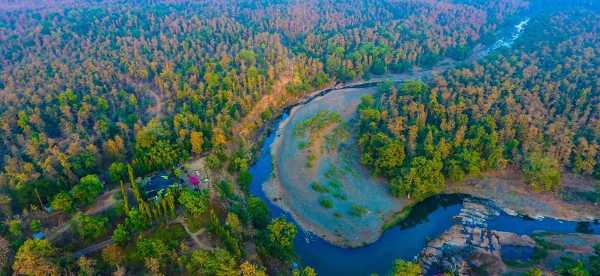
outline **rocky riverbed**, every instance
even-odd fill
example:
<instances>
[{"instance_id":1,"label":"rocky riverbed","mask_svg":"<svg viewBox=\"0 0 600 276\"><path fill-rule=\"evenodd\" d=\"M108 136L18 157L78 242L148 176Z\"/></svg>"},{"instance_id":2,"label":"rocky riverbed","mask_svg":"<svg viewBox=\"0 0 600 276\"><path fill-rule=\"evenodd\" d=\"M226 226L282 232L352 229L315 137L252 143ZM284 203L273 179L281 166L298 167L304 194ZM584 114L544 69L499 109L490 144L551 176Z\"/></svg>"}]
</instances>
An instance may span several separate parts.
<instances>
[{"instance_id":1,"label":"rocky riverbed","mask_svg":"<svg viewBox=\"0 0 600 276\"><path fill-rule=\"evenodd\" d=\"M577 233L556 233L540 231L525 235L491 229L488 225L488 221L499 215L502 211L489 201L476 199L466 199L460 212L454 219L456 224L439 237L429 242L419 256L419 261L428 276L446 272L452 272L456 275L472 275L476 274L493 275L503 275L507 273L525 273L529 267L538 267L549 272L554 270L558 264L561 257L567 257L577 259L584 259L593 253L592 245L600 242L600 235Z\"/></svg>"}]
</instances>

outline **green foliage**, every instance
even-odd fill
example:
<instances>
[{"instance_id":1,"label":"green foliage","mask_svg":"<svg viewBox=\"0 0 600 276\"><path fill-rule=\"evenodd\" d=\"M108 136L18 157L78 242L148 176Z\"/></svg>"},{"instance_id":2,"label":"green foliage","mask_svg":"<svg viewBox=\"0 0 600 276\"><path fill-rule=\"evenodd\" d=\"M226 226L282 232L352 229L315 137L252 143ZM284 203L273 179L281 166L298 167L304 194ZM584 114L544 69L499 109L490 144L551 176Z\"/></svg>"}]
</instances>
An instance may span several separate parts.
<instances>
[{"instance_id":1,"label":"green foliage","mask_svg":"<svg viewBox=\"0 0 600 276\"><path fill-rule=\"evenodd\" d=\"M17 219L10 219L4 222L6 226L11 243L13 246L18 245L20 245L23 240L24 240L23 233L23 229L21 220Z\"/></svg>"},{"instance_id":2,"label":"green foliage","mask_svg":"<svg viewBox=\"0 0 600 276\"><path fill-rule=\"evenodd\" d=\"M332 124L341 122L341 116L337 113L325 110L321 110L316 114L295 126L294 130L294 134L298 137L304 137L307 133L311 135L324 128Z\"/></svg>"},{"instance_id":3,"label":"green foliage","mask_svg":"<svg viewBox=\"0 0 600 276\"><path fill-rule=\"evenodd\" d=\"M149 223L148 221L142 214L138 209L131 209L127 215L125 222L126 229L127 229L134 232L140 232L144 230L149 227Z\"/></svg>"},{"instance_id":4,"label":"green foliage","mask_svg":"<svg viewBox=\"0 0 600 276\"><path fill-rule=\"evenodd\" d=\"M268 251L271 256L284 260L291 260L294 256L294 249L293 242L297 234L297 230L296 226L292 224L287 222L283 218L279 218L274 220L268 225L267 230L268 234L267 245Z\"/></svg>"},{"instance_id":5,"label":"green foliage","mask_svg":"<svg viewBox=\"0 0 600 276\"><path fill-rule=\"evenodd\" d=\"M416 263L403 260L399 259L394 262L393 268L391 274L394 276L418 276L422 275L422 270L420 266Z\"/></svg>"},{"instance_id":6,"label":"green foliage","mask_svg":"<svg viewBox=\"0 0 600 276\"><path fill-rule=\"evenodd\" d=\"M109 166L108 171L108 178L110 182L110 183L115 184L119 183L121 181L125 181L127 178L127 165L121 162L114 162Z\"/></svg>"},{"instance_id":7,"label":"green foliage","mask_svg":"<svg viewBox=\"0 0 600 276\"><path fill-rule=\"evenodd\" d=\"M61 192L55 196L51 203L51 208L57 211L60 211L68 213L72 211L73 211L74 207L73 204L73 200L70 194L66 192Z\"/></svg>"},{"instance_id":8,"label":"green foliage","mask_svg":"<svg viewBox=\"0 0 600 276\"><path fill-rule=\"evenodd\" d=\"M556 270L560 276L590 276L590 274L587 270L584 263L580 260L574 260L569 258L563 257L562 256L560 262Z\"/></svg>"},{"instance_id":9,"label":"green foliage","mask_svg":"<svg viewBox=\"0 0 600 276\"><path fill-rule=\"evenodd\" d=\"M320 198L319 201L319 203L323 208L330 209L333 207L333 203L331 199L327 198Z\"/></svg>"},{"instance_id":10,"label":"green foliage","mask_svg":"<svg viewBox=\"0 0 600 276\"><path fill-rule=\"evenodd\" d=\"M201 250L197 250L191 253L189 257L185 257L183 262L185 268L188 273L193 274L197 273L201 275L238 275L237 265L234 257L225 250L219 248L211 252Z\"/></svg>"},{"instance_id":11,"label":"green foliage","mask_svg":"<svg viewBox=\"0 0 600 276\"><path fill-rule=\"evenodd\" d=\"M103 184L96 175L88 175L81 178L79 184L75 185L71 190L71 194L73 198L78 204L83 205L88 205L93 202L102 191L103 189Z\"/></svg>"},{"instance_id":12,"label":"green foliage","mask_svg":"<svg viewBox=\"0 0 600 276\"><path fill-rule=\"evenodd\" d=\"M60 271L56 261L57 251L49 241L44 239L42 240L27 240L18 250L15 257L15 260L12 266L13 271L15 275L60 275L59 271Z\"/></svg>"},{"instance_id":13,"label":"green foliage","mask_svg":"<svg viewBox=\"0 0 600 276\"><path fill-rule=\"evenodd\" d=\"M92 174L96 173L97 169L97 163L96 156L92 152L86 151L73 156L69 160L73 169L73 172L79 176L83 176Z\"/></svg>"},{"instance_id":14,"label":"green foliage","mask_svg":"<svg viewBox=\"0 0 600 276\"><path fill-rule=\"evenodd\" d=\"M530 269L526 274L526 276L542 276L542 271L538 268L537 267Z\"/></svg>"},{"instance_id":15,"label":"green foliage","mask_svg":"<svg viewBox=\"0 0 600 276\"><path fill-rule=\"evenodd\" d=\"M124 224L118 224L116 228L114 230L112 236L112 240L117 244L122 246L124 245L131 239L130 234L127 228Z\"/></svg>"},{"instance_id":16,"label":"green foliage","mask_svg":"<svg viewBox=\"0 0 600 276\"><path fill-rule=\"evenodd\" d=\"M208 194L206 190L198 191L194 191L187 189L183 189L180 193L178 199L178 203L182 205L184 209L188 214L192 216L199 217L207 211L208 207Z\"/></svg>"},{"instance_id":17,"label":"green foliage","mask_svg":"<svg viewBox=\"0 0 600 276\"><path fill-rule=\"evenodd\" d=\"M99 217L86 215L82 214L78 214L72 219L71 224L73 228L81 240L88 241L92 241L98 238L104 234L106 230L108 219L104 217Z\"/></svg>"},{"instance_id":18,"label":"green foliage","mask_svg":"<svg viewBox=\"0 0 600 276\"><path fill-rule=\"evenodd\" d=\"M17 210L20 210L24 208L30 207L30 205L34 205L39 207L40 201L39 203L38 195L43 202L42 203L51 201L55 195L56 195L68 188L63 182L58 180L54 181L44 177L43 177L16 186L15 197L12 201L16 203Z\"/></svg>"},{"instance_id":19,"label":"green foliage","mask_svg":"<svg viewBox=\"0 0 600 276\"><path fill-rule=\"evenodd\" d=\"M321 184L317 181L313 181L310 185L313 190L320 193L329 193L330 191L331 190L327 187Z\"/></svg>"},{"instance_id":20,"label":"green foliage","mask_svg":"<svg viewBox=\"0 0 600 276\"><path fill-rule=\"evenodd\" d=\"M137 259L141 261L150 258L157 258L160 262L164 263L170 253L169 249L162 239L150 238L142 238L137 241L135 248L135 254Z\"/></svg>"},{"instance_id":21,"label":"green foliage","mask_svg":"<svg viewBox=\"0 0 600 276\"><path fill-rule=\"evenodd\" d=\"M537 155L532 155L525 161L525 165L523 166L523 170L527 183L532 186L534 190L541 191L557 191L560 187L560 180L561 176L559 164L556 160L549 157L544 157Z\"/></svg>"},{"instance_id":22,"label":"green foliage","mask_svg":"<svg viewBox=\"0 0 600 276\"><path fill-rule=\"evenodd\" d=\"M419 95L425 93L429 89L426 84L421 81L417 80L407 80L409 81L404 81L400 86L399 92L403 94L410 95Z\"/></svg>"},{"instance_id":23,"label":"green foliage","mask_svg":"<svg viewBox=\"0 0 600 276\"><path fill-rule=\"evenodd\" d=\"M239 173L238 182L239 185L243 191L248 192L249 190L250 185L252 181L252 177L251 173L247 170L244 170Z\"/></svg>"},{"instance_id":24,"label":"green foliage","mask_svg":"<svg viewBox=\"0 0 600 276\"><path fill-rule=\"evenodd\" d=\"M600 275L600 243L593 246L594 249L594 253L593 255L589 257L589 271L591 275Z\"/></svg>"},{"instance_id":25,"label":"green foliage","mask_svg":"<svg viewBox=\"0 0 600 276\"><path fill-rule=\"evenodd\" d=\"M365 207L359 205L353 204L352 203L350 210L349 209L349 214L356 217L361 217L365 215L368 211Z\"/></svg>"},{"instance_id":26,"label":"green foliage","mask_svg":"<svg viewBox=\"0 0 600 276\"><path fill-rule=\"evenodd\" d=\"M269 212L266 204L258 197L250 196L247 201L248 201L248 210L253 223L256 228L263 228L267 226L269 218Z\"/></svg>"},{"instance_id":27,"label":"green foliage","mask_svg":"<svg viewBox=\"0 0 600 276\"><path fill-rule=\"evenodd\" d=\"M35 232L37 232L41 230L42 226L41 221L38 219L32 219L29 226L30 231Z\"/></svg>"},{"instance_id":28,"label":"green foliage","mask_svg":"<svg viewBox=\"0 0 600 276\"><path fill-rule=\"evenodd\" d=\"M402 178L394 178L391 183L393 193L397 196L404 195L410 198L414 198L418 200L433 194L443 191L445 184L444 176L441 172L442 164L439 159L429 160L423 157L416 157L411 162L410 168L405 172L403 174Z\"/></svg>"},{"instance_id":29,"label":"green foliage","mask_svg":"<svg viewBox=\"0 0 600 276\"><path fill-rule=\"evenodd\" d=\"M294 269L292 272L292 276L317 276L317 274L315 270L313 268L309 267L305 267L305 268L301 270L299 269Z\"/></svg>"}]
</instances>

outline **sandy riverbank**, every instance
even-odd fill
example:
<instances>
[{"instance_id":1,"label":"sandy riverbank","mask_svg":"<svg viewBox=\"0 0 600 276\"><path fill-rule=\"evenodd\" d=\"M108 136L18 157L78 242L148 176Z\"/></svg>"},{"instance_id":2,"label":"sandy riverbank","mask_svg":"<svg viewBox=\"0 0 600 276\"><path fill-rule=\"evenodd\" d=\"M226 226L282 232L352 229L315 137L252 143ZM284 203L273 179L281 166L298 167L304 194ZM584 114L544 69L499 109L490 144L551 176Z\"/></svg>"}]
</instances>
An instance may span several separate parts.
<instances>
[{"instance_id":1,"label":"sandy riverbank","mask_svg":"<svg viewBox=\"0 0 600 276\"><path fill-rule=\"evenodd\" d=\"M294 107L287 118L279 124L274 141L271 146L271 153L273 157L273 178L268 182L263 184L263 188L270 199L282 209L290 213L302 228L342 247L357 247L374 242L381 236L385 223L396 215L412 202L392 197L388 191L386 183L381 179L370 176L367 169L360 165L355 136L346 141L338 141L338 150L320 153L313 167L306 167L307 152L298 146L302 139L293 134L296 125L324 110L338 113L342 118L342 123L349 123L356 115L356 109L362 96L376 93L374 88L350 88L333 91L325 95L318 97L306 104ZM484 174L481 178L467 180L463 183L448 183L446 193L461 193L492 200L496 205L510 214L518 214L538 218L545 217L573 221L587 221L600 218L600 206L573 196L568 199L565 193L534 193L522 180L522 176L517 169L507 169L497 172ZM311 186L313 180L323 184L330 180L326 176L333 166L343 173L335 180L341 185L346 198L341 200L314 190ZM594 180L566 174L563 178L563 189L572 195L590 192L594 192ZM353 205L364 207L367 211L362 217L348 214ZM331 200L334 205L330 208L321 207L320 200L324 198ZM319 149L320 145L311 147ZM351 134L356 131L350 128ZM328 126L327 131L334 128Z\"/></svg>"}]
</instances>

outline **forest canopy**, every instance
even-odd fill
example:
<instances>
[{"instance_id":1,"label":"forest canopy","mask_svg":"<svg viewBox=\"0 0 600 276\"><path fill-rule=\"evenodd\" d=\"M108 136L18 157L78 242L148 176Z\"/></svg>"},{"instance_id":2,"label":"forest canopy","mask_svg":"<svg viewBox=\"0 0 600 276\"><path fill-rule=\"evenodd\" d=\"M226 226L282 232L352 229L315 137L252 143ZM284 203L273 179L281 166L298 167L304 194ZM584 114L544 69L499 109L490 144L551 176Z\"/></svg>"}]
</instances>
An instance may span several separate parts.
<instances>
[{"instance_id":1,"label":"forest canopy","mask_svg":"<svg viewBox=\"0 0 600 276\"><path fill-rule=\"evenodd\" d=\"M384 84L379 87L380 95L377 99L364 98L359 111L361 130L360 146L362 150L362 162L373 169L374 173L391 179L391 189L394 194L421 198L444 190L445 178L458 183L466 177L477 177L483 172L513 165L521 168L527 181L535 191L555 191L560 187L561 170L569 170L583 175L600 177L600 95L598 79L600 64L598 49L600 45L600 18L596 12L571 11L537 17L529 22L526 30L511 49L506 49L471 66L456 69L435 77L426 83L419 81L407 81L395 86Z\"/></svg>"}]
</instances>

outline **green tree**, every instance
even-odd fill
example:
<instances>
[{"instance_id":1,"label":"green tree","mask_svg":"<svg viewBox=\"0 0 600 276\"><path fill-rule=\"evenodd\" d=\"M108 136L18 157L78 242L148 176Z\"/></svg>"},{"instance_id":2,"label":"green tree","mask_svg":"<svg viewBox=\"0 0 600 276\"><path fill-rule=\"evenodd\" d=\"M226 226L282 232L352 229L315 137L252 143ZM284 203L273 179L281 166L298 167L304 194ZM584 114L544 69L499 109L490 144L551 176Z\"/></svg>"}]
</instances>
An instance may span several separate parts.
<instances>
[{"instance_id":1,"label":"green tree","mask_svg":"<svg viewBox=\"0 0 600 276\"><path fill-rule=\"evenodd\" d=\"M392 192L397 196L404 195L410 198L420 199L432 194L439 193L444 189L445 183L444 177L441 171L442 163L437 158L433 160L429 160L423 157L416 157L411 162L410 168L405 172L404 172L402 177L393 179L391 183L392 187Z\"/></svg>"},{"instance_id":2,"label":"green tree","mask_svg":"<svg viewBox=\"0 0 600 276\"><path fill-rule=\"evenodd\" d=\"M188 189L184 189L179 195L178 199L178 203L182 205L187 213L192 216L196 216L196 217L200 216L206 212L208 208L208 194L206 190L200 191L193 191Z\"/></svg>"},{"instance_id":3,"label":"green tree","mask_svg":"<svg viewBox=\"0 0 600 276\"><path fill-rule=\"evenodd\" d=\"M108 219L104 217L98 217L82 214L77 214L72 220L72 225L79 237L83 240L88 241L92 241L98 238L105 233Z\"/></svg>"},{"instance_id":4,"label":"green tree","mask_svg":"<svg viewBox=\"0 0 600 276\"><path fill-rule=\"evenodd\" d=\"M269 216L269 212L267 206L261 199L257 197L252 196L248 198L248 210L253 223L257 228L264 228L268 224Z\"/></svg>"},{"instance_id":5,"label":"green tree","mask_svg":"<svg viewBox=\"0 0 600 276\"><path fill-rule=\"evenodd\" d=\"M536 268L533 268L526 273L526 276L541 276L543 275L541 270L539 268L535 267Z\"/></svg>"},{"instance_id":6,"label":"green tree","mask_svg":"<svg viewBox=\"0 0 600 276\"><path fill-rule=\"evenodd\" d=\"M375 163L376 171L384 173L384 175L391 176L399 174L403 164L405 156L404 146L401 142L397 140L393 140L386 144L382 147L378 149L378 157Z\"/></svg>"},{"instance_id":7,"label":"green tree","mask_svg":"<svg viewBox=\"0 0 600 276\"><path fill-rule=\"evenodd\" d=\"M79 184L75 185L71 190L71 193L74 199L82 205L87 205L93 202L102 191L103 189L103 184L96 175L88 175L81 178Z\"/></svg>"},{"instance_id":8,"label":"green tree","mask_svg":"<svg viewBox=\"0 0 600 276\"><path fill-rule=\"evenodd\" d=\"M15 275L33 275L37 276L48 275L60 275L60 271L58 266L56 263L56 259L57 253L55 248L45 239L43 240L27 240L18 250L12 268Z\"/></svg>"},{"instance_id":9,"label":"green tree","mask_svg":"<svg viewBox=\"0 0 600 276\"><path fill-rule=\"evenodd\" d=\"M561 176L559 163L556 160L546 156L542 156L535 154L526 159L523 170L527 183L532 186L535 191L557 191L560 187Z\"/></svg>"},{"instance_id":10,"label":"green tree","mask_svg":"<svg viewBox=\"0 0 600 276\"><path fill-rule=\"evenodd\" d=\"M152 257L156 258L160 260L164 260L169 254L169 250L167 246L164 241L160 239L150 238L142 238L137 241L136 247L136 251L135 253L140 260L147 258Z\"/></svg>"},{"instance_id":11,"label":"green tree","mask_svg":"<svg viewBox=\"0 0 600 276\"><path fill-rule=\"evenodd\" d=\"M403 94L414 95L419 95L427 91L428 88L426 84L421 81L417 80L408 80L401 83L399 91Z\"/></svg>"},{"instance_id":12,"label":"green tree","mask_svg":"<svg viewBox=\"0 0 600 276\"><path fill-rule=\"evenodd\" d=\"M144 230L149 227L149 225L148 221L141 213L138 209L131 209L127 216L125 220L125 224L126 228L135 232L140 232Z\"/></svg>"},{"instance_id":13,"label":"green tree","mask_svg":"<svg viewBox=\"0 0 600 276\"><path fill-rule=\"evenodd\" d=\"M248 170L246 169L247 170L240 171L238 181L240 187L243 191L248 192L249 187L252 181L252 176Z\"/></svg>"},{"instance_id":14,"label":"green tree","mask_svg":"<svg viewBox=\"0 0 600 276\"><path fill-rule=\"evenodd\" d=\"M69 213L74 209L73 205L73 201L71 196L69 193L65 192L61 192L55 196L50 205L54 210Z\"/></svg>"},{"instance_id":15,"label":"green tree","mask_svg":"<svg viewBox=\"0 0 600 276\"><path fill-rule=\"evenodd\" d=\"M40 220L38 219L32 219L30 223L30 227L29 227L32 232L37 232L41 230L42 225Z\"/></svg>"},{"instance_id":16,"label":"green tree","mask_svg":"<svg viewBox=\"0 0 600 276\"><path fill-rule=\"evenodd\" d=\"M234 257L224 249L219 248L211 252L200 250L196 250L185 259L184 264L187 271L192 274L207 275L223 276L228 275L239 275L239 271Z\"/></svg>"},{"instance_id":17,"label":"green tree","mask_svg":"<svg viewBox=\"0 0 600 276\"><path fill-rule=\"evenodd\" d=\"M421 267L417 264L413 262L405 261L400 259L395 261L393 267L392 271L392 275L397 276L418 276L422 275L422 271Z\"/></svg>"},{"instance_id":18,"label":"green tree","mask_svg":"<svg viewBox=\"0 0 600 276\"><path fill-rule=\"evenodd\" d=\"M270 254L275 257L279 258L283 260L289 260L294 257L294 252L293 241L297 234L297 230L294 224L289 223L282 218L274 219L267 227L268 233L268 246Z\"/></svg>"},{"instance_id":19,"label":"green tree","mask_svg":"<svg viewBox=\"0 0 600 276\"><path fill-rule=\"evenodd\" d=\"M317 274L315 270L313 268L309 267L305 267L303 270L296 269L292 271L292 276L317 276Z\"/></svg>"},{"instance_id":20,"label":"green tree","mask_svg":"<svg viewBox=\"0 0 600 276\"><path fill-rule=\"evenodd\" d=\"M78 271L77 275L80 276L89 276L96 275L96 271L95 267L96 265L96 261L92 259L90 259L84 256L81 256L77 261Z\"/></svg>"},{"instance_id":21,"label":"green tree","mask_svg":"<svg viewBox=\"0 0 600 276\"><path fill-rule=\"evenodd\" d=\"M127 166L125 163L121 162L114 162L109 166L108 171L108 178L110 182L114 184L118 183L127 179Z\"/></svg>"},{"instance_id":22,"label":"green tree","mask_svg":"<svg viewBox=\"0 0 600 276\"><path fill-rule=\"evenodd\" d=\"M114 230L112 235L112 239L116 244L121 245L125 245L130 239L130 234L127 228L124 224L118 224L116 228Z\"/></svg>"}]
</instances>

